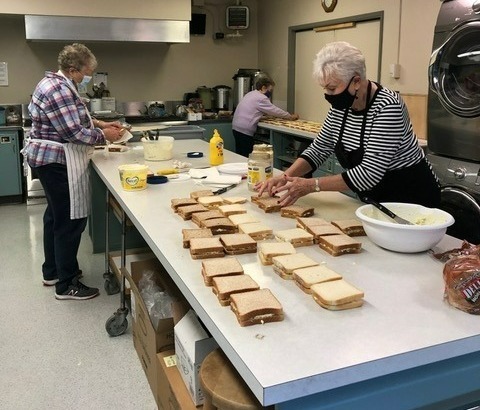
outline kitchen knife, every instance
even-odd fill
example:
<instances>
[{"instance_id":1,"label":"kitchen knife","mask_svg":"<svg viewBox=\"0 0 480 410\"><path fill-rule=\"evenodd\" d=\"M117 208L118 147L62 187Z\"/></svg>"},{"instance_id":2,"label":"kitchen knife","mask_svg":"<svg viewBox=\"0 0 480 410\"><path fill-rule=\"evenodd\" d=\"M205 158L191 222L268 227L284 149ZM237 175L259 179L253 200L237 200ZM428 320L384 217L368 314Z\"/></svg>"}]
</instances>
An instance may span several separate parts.
<instances>
[{"instance_id":1,"label":"kitchen knife","mask_svg":"<svg viewBox=\"0 0 480 410\"><path fill-rule=\"evenodd\" d=\"M394 220L396 222L399 224L409 225L413 225L415 224L397 215L389 209L380 203L368 197L364 197L362 198L361 198L363 202L368 203L372 205Z\"/></svg>"},{"instance_id":2,"label":"kitchen knife","mask_svg":"<svg viewBox=\"0 0 480 410\"><path fill-rule=\"evenodd\" d=\"M235 187L238 184L234 184L221 188L213 192L214 195L218 195L222 194Z\"/></svg>"}]
</instances>

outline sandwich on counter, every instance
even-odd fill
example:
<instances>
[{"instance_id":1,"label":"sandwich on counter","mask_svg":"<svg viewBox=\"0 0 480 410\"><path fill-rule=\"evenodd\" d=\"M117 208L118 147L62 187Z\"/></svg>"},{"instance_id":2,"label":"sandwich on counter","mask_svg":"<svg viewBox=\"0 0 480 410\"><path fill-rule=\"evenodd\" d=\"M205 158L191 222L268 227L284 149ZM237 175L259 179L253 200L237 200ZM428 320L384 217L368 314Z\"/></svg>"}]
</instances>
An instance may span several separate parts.
<instances>
[{"instance_id":1,"label":"sandwich on counter","mask_svg":"<svg viewBox=\"0 0 480 410\"><path fill-rule=\"evenodd\" d=\"M175 213L176 212L177 212L179 207L191 205L196 205L197 203L198 202L194 199L190 198L174 198L172 199L171 200L171 206Z\"/></svg>"},{"instance_id":2,"label":"sandwich on counter","mask_svg":"<svg viewBox=\"0 0 480 410\"><path fill-rule=\"evenodd\" d=\"M273 265L272 257L283 255L288 255L296 253L296 249L291 243L287 242L265 242L259 244L258 249L258 255L260 260L263 265Z\"/></svg>"},{"instance_id":3,"label":"sandwich on counter","mask_svg":"<svg viewBox=\"0 0 480 410\"><path fill-rule=\"evenodd\" d=\"M238 229L240 233L245 233L251 236L254 240L258 241L266 239L269 239L273 237L273 230L269 227L261 223L246 223L238 225Z\"/></svg>"},{"instance_id":4,"label":"sandwich on counter","mask_svg":"<svg viewBox=\"0 0 480 410\"><path fill-rule=\"evenodd\" d=\"M243 275L244 271L242 266L236 257L226 257L225 258L215 259L211 259L202 261L202 267L201 272L204 279L205 285L212 286L213 282L213 278L222 276L226 276Z\"/></svg>"},{"instance_id":5,"label":"sandwich on counter","mask_svg":"<svg viewBox=\"0 0 480 410\"><path fill-rule=\"evenodd\" d=\"M190 240L193 238L209 238L213 237L213 232L209 229L202 229L198 228L200 229L182 229L183 243L183 248L189 248L190 246Z\"/></svg>"},{"instance_id":6,"label":"sandwich on counter","mask_svg":"<svg viewBox=\"0 0 480 410\"><path fill-rule=\"evenodd\" d=\"M193 222L200 227L202 227L202 223L208 219L221 218L223 217L223 215L220 211L216 210L210 210L212 211L202 212L197 212L192 214L191 218L192 222Z\"/></svg>"},{"instance_id":7,"label":"sandwich on counter","mask_svg":"<svg viewBox=\"0 0 480 410\"><path fill-rule=\"evenodd\" d=\"M311 217L314 213L314 208L312 207L305 207L297 205L292 205L281 208L281 216L283 217L290 218L294 219L298 217Z\"/></svg>"},{"instance_id":8,"label":"sandwich on counter","mask_svg":"<svg viewBox=\"0 0 480 410\"><path fill-rule=\"evenodd\" d=\"M217 297L219 301L222 306L230 306L230 297L232 294L251 291L260 289L260 288L256 281L252 279L250 275L244 274L243 275L223 276L212 277L212 291Z\"/></svg>"},{"instance_id":9,"label":"sandwich on counter","mask_svg":"<svg viewBox=\"0 0 480 410\"><path fill-rule=\"evenodd\" d=\"M311 292L314 299L319 305L326 309L333 310L344 310L359 307L363 305L364 292L358 289L343 279L342 279L315 284L311 286Z\"/></svg>"},{"instance_id":10,"label":"sandwich on counter","mask_svg":"<svg viewBox=\"0 0 480 410\"><path fill-rule=\"evenodd\" d=\"M274 272L284 279L293 279L293 272L298 269L303 268L319 265L318 263L306 255L302 253L294 253L296 254L276 256L272 258L273 264L273 268Z\"/></svg>"},{"instance_id":11,"label":"sandwich on counter","mask_svg":"<svg viewBox=\"0 0 480 410\"><path fill-rule=\"evenodd\" d=\"M342 279L342 276L336 272L323 265L315 266L297 269L293 270L293 278L295 282L301 290L308 294L312 293L311 292L311 286L315 284L335 280Z\"/></svg>"},{"instance_id":12,"label":"sandwich on counter","mask_svg":"<svg viewBox=\"0 0 480 410\"><path fill-rule=\"evenodd\" d=\"M235 314L239 323L242 327L257 324L263 324L269 322L282 321L284 317L283 309L281 304L269 289L265 288L262 289L246 292L231 294L230 297L230 303L231 309Z\"/></svg>"},{"instance_id":13,"label":"sandwich on counter","mask_svg":"<svg viewBox=\"0 0 480 410\"><path fill-rule=\"evenodd\" d=\"M224 256L224 250L223 246L220 241L216 236L212 238L194 238L190 239L190 254L193 259L220 258Z\"/></svg>"},{"instance_id":14,"label":"sandwich on counter","mask_svg":"<svg viewBox=\"0 0 480 410\"><path fill-rule=\"evenodd\" d=\"M308 230L309 227L320 225L330 225L330 223L324 219L323 218L315 217L297 217L296 220L296 226L303 229Z\"/></svg>"},{"instance_id":15,"label":"sandwich on counter","mask_svg":"<svg viewBox=\"0 0 480 410\"><path fill-rule=\"evenodd\" d=\"M231 215L237 214L241 214L246 213L246 210L242 205L238 204L230 204L228 205L222 205L218 207L218 208L223 215L227 217Z\"/></svg>"},{"instance_id":16,"label":"sandwich on counter","mask_svg":"<svg viewBox=\"0 0 480 410\"><path fill-rule=\"evenodd\" d=\"M331 221L331 224L339 228L341 231L349 236L365 236L366 234L362 224L359 220L355 219L350 219L346 220L337 220Z\"/></svg>"},{"instance_id":17,"label":"sandwich on counter","mask_svg":"<svg viewBox=\"0 0 480 410\"><path fill-rule=\"evenodd\" d=\"M312 234L300 228L293 228L291 229L281 230L275 232L275 237L278 241L287 242L291 243L294 247L309 246L313 245L314 237Z\"/></svg>"},{"instance_id":18,"label":"sandwich on counter","mask_svg":"<svg viewBox=\"0 0 480 410\"><path fill-rule=\"evenodd\" d=\"M231 215L228 217L232 222L235 226L237 226L244 223L253 223L260 222L259 219L247 213L243 213L245 214L237 214Z\"/></svg>"},{"instance_id":19,"label":"sandwich on counter","mask_svg":"<svg viewBox=\"0 0 480 410\"><path fill-rule=\"evenodd\" d=\"M330 224L326 224L328 225L320 225L312 226L307 228L307 231L313 235L315 243L319 243L319 238L323 236L336 235L340 235L344 233L337 227Z\"/></svg>"},{"instance_id":20,"label":"sandwich on counter","mask_svg":"<svg viewBox=\"0 0 480 410\"><path fill-rule=\"evenodd\" d=\"M202 227L211 229L213 234L216 235L229 233L233 233L237 232L237 228L229 219L225 217L215 218L206 220L201 223Z\"/></svg>"},{"instance_id":21,"label":"sandwich on counter","mask_svg":"<svg viewBox=\"0 0 480 410\"><path fill-rule=\"evenodd\" d=\"M248 198L237 196L235 197L228 197L224 198L224 203L227 204L241 204L246 203L247 199Z\"/></svg>"},{"instance_id":22,"label":"sandwich on counter","mask_svg":"<svg viewBox=\"0 0 480 410\"><path fill-rule=\"evenodd\" d=\"M319 236L318 241L319 247L323 249L327 252L333 256L339 256L345 254L353 253L357 253L361 252L362 243L354 239L349 236L342 233L342 234L337 235Z\"/></svg>"},{"instance_id":23,"label":"sandwich on counter","mask_svg":"<svg viewBox=\"0 0 480 410\"><path fill-rule=\"evenodd\" d=\"M194 191L190 193L190 198L197 200L199 197L212 196L214 195L213 191L209 189L205 190Z\"/></svg>"},{"instance_id":24,"label":"sandwich on counter","mask_svg":"<svg viewBox=\"0 0 480 410\"><path fill-rule=\"evenodd\" d=\"M250 236L246 234L240 233L234 233L232 234L225 234L220 236L220 240L224 247L225 251L228 255L235 255L251 253L257 253L257 242Z\"/></svg>"},{"instance_id":25,"label":"sandwich on counter","mask_svg":"<svg viewBox=\"0 0 480 410\"><path fill-rule=\"evenodd\" d=\"M202 205L197 203L196 205L191 205L178 207L177 209L177 213L185 220L190 220L192 216L192 214L199 212L207 212L208 210L209 209Z\"/></svg>"},{"instance_id":26,"label":"sandwich on counter","mask_svg":"<svg viewBox=\"0 0 480 410\"><path fill-rule=\"evenodd\" d=\"M278 212L281 210L281 206L278 202L278 198L276 197L265 197L267 198L261 197L263 198L257 198L255 202L256 205L266 213L269 213Z\"/></svg>"},{"instance_id":27,"label":"sandwich on counter","mask_svg":"<svg viewBox=\"0 0 480 410\"><path fill-rule=\"evenodd\" d=\"M204 197L199 197L197 200L198 203L203 205L207 207L208 208L212 209L216 208L224 203L222 197L218 196L202 196Z\"/></svg>"}]
</instances>

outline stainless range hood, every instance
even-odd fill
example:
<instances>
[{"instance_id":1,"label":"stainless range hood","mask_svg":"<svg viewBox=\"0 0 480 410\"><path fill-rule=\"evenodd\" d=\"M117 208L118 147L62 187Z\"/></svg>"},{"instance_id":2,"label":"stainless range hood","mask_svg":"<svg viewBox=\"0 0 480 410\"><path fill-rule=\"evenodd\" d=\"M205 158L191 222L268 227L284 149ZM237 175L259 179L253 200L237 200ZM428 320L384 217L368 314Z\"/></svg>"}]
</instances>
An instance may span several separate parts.
<instances>
[{"instance_id":1,"label":"stainless range hood","mask_svg":"<svg viewBox=\"0 0 480 410\"><path fill-rule=\"evenodd\" d=\"M162 20L90 17L49 16L34 15L25 15L26 39L32 41L94 41L117 42L185 43L189 43L189 21L171 20Z\"/></svg>"}]
</instances>

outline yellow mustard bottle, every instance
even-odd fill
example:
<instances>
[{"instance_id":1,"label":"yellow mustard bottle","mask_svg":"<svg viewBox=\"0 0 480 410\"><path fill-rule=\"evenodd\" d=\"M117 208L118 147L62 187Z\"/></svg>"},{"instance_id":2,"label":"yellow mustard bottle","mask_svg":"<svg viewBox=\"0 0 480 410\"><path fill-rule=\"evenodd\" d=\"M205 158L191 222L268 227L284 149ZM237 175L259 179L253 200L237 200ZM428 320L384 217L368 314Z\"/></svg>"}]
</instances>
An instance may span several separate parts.
<instances>
[{"instance_id":1,"label":"yellow mustard bottle","mask_svg":"<svg viewBox=\"0 0 480 410\"><path fill-rule=\"evenodd\" d=\"M214 129L213 135L209 142L210 152L210 165L215 166L223 164L224 160L223 152L224 142L217 129Z\"/></svg>"}]
</instances>

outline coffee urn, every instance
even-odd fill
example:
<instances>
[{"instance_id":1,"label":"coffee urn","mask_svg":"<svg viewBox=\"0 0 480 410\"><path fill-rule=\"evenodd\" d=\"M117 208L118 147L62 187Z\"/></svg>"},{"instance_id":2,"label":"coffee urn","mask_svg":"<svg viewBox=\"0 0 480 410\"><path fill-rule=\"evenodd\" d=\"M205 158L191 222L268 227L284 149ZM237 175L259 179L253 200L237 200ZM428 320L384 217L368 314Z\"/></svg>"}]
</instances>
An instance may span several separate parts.
<instances>
[{"instance_id":1,"label":"coffee urn","mask_svg":"<svg viewBox=\"0 0 480 410\"><path fill-rule=\"evenodd\" d=\"M230 95L231 87L224 85L218 85L214 87L213 86L214 94L214 109L217 110L229 110Z\"/></svg>"},{"instance_id":2,"label":"coffee urn","mask_svg":"<svg viewBox=\"0 0 480 410\"><path fill-rule=\"evenodd\" d=\"M255 77L262 72L258 69L244 69L240 68L234 76L233 78L234 82L233 101L233 107L235 108L244 95L255 88Z\"/></svg>"}]
</instances>

